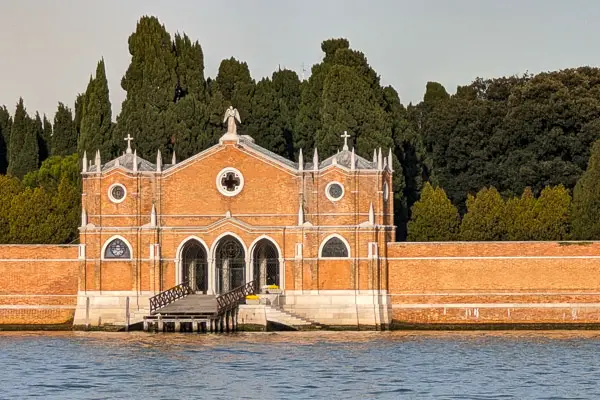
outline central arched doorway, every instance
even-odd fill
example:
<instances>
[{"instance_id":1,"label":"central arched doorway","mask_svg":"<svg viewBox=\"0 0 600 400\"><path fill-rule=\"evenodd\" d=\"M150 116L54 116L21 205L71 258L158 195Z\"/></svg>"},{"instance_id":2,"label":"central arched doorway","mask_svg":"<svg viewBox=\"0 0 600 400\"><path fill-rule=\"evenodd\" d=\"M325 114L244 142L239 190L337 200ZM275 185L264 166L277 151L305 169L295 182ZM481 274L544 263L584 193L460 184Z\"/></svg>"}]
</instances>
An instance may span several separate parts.
<instances>
[{"instance_id":1,"label":"central arched doorway","mask_svg":"<svg viewBox=\"0 0 600 400\"><path fill-rule=\"evenodd\" d=\"M243 245L235 237L228 235L221 239L216 249L215 257L217 277L217 293L222 294L245 284L245 270L246 266L245 257L245 251Z\"/></svg>"},{"instance_id":2,"label":"central arched doorway","mask_svg":"<svg viewBox=\"0 0 600 400\"><path fill-rule=\"evenodd\" d=\"M275 285L280 288L280 263L278 250L274 244L269 239L262 239L257 242L252 253L253 263L253 269L254 279L257 283L258 289L263 291L263 287Z\"/></svg>"},{"instance_id":3,"label":"central arched doorway","mask_svg":"<svg viewBox=\"0 0 600 400\"><path fill-rule=\"evenodd\" d=\"M188 282L192 289L198 292L206 293L208 289L208 269L207 254L203 245L198 241L194 239L190 239L184 246L181 251L182 269L182 282Z\"/></svg>"}]
</instances>

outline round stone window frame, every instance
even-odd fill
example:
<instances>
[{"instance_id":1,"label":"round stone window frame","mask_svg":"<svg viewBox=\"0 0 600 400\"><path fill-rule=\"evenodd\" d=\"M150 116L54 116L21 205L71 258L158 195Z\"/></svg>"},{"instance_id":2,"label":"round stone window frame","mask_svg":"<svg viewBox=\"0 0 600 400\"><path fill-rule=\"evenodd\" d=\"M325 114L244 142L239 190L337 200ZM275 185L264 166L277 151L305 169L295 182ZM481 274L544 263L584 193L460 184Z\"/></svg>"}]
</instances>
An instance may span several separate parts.
<instances>
[{"instance_id":1,"label":"round stone window frame","mask_svg":"<svg viewBox=\"0 0 600 400\"><path fill-rule=\"evenodd\" d=\"M241 192L244 186L244 177L238 169L231 167L224 168L217 174L215 183L218 190L223 196L231 197L235 196ZM221 184L221 180L223 175L230 172L234 172L240 179L240 183L235 190L230 192L224 189Z\"/></svg>"},{"instance_id":2,"label":"round stone window frame","mask_svg":"<svg viewBox=\"0 0 600 400\"><path fill-rule=\"evenodd\" d=\"M325 194L328 199L333 202L337 202L343 198L345 194L345 190L344 185L337 181L333 181L328 183L325 189ZM342 192L340 196L336 198L332 196L331 195L329 191L331 186L335 185L335 184L339 185L341 188Z\"/></svg>"},{"instance_id":3,"label":"round stone window frame","mask_svg":"<svg viewBox=\"0 0 600 400\"><path fill-rule=\"evenodd\" d=\"M118 183L113 183L115 184L110 185L108 189L108 196L111 201L112 202L116 204L123 202L126 199L127 195L127 191L126 187L122 184ZM114 197L112 192L115 187L120 187L123 191L124 193L122 198L118 199Z\"/></svg>"}]
</instances>

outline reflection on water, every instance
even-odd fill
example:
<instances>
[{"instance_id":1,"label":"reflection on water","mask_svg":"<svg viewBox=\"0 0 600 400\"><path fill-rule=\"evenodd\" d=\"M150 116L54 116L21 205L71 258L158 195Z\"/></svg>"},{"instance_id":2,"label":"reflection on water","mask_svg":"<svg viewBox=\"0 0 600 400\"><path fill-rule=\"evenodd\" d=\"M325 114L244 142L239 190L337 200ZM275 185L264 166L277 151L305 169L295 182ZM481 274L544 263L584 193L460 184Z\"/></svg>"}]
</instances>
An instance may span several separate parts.
<instances>
[{"instance_id":1,"label":"reflection on water","mask_svg":"<svg viewBox=\"0 0 600 400\"><path fill-rule=\"evenodd\" d=\"M0 364L4 367L0 377L0 398L23 398L36 396L63 399L138 398L239 398L262 399L347 398L366 399L370 398L501 399L600 398L600 389L596 381L600 376L600 332L587 331L547 332L371 332L244 333L225 335L66 332L56 333L0 333Z\"/></svg>"}]
</instances>

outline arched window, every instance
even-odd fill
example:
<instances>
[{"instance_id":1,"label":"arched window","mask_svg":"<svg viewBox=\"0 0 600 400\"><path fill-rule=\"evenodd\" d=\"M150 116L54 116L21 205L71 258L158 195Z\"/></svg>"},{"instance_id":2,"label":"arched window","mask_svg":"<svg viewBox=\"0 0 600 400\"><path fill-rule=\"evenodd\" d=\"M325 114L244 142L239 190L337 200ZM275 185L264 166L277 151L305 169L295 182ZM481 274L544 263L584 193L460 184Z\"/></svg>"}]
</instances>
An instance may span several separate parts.
<instances>
[{"instance_id":1,"label":"arched window","mask_svg":"<svg viewBox=\"0 0 600 400\"><path fill-rule=\"evenodd\" d=\"M119 238L115 238L108 243L105 247L104 254L104 259L131 259L131 251L127 243L123 240Z\"/></svg>"},{"instance_id":2,"label":"arched window","mask_svg":"<svg viewBox=\"0 0 600 400\"><path fill-rule=\"evenodd\" d=\"M349 250L345 242L338 237L334 236L327 240L322 247L321 252L321 257L326 258L345 258L349 257Z\"/></svg>"}]
</instances>

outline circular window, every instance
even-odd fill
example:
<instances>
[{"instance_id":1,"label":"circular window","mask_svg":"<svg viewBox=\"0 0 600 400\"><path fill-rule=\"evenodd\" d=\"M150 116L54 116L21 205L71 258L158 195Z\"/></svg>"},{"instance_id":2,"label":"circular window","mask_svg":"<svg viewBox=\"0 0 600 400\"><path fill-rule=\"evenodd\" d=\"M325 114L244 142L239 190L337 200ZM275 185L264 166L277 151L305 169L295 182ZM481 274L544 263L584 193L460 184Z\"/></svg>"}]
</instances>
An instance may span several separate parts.
<instances>
[{"instance_id":1,"label":"circular window","mask_svg":"<svg viewBox=\"0 0 600 400\"><path fill-rule=\"evenodd\" d=\"M343 197L344 193L344 189L342 185L338 182L331 182L327 185L326 190L326 195L330 201L337 201L339 200Z\"/></svg>"},{"instance_id":2,"label":"circular window","mask_svg":"<svg viewBox=\"0 0 600 400\"><path fill-rule=\"evenodd\" d=\"M126 188L121 184L114 184L110 186L108 191L108 195L110 199L113 203L119 203L123 201L124 201L127 191L126 193Z\"/></svg>"},{"instance_id":3,"label":"circular window","mask_svg":"<svg viewBox=\"0 0 600 400\"><path fill-rule=\"evenodd\" d=\"M384 182L383 187L383 197L384 201L387 201L389 197L389 190L387 182Z\"/></svg>"},{"instance_id":4,"label":"circular window","mask_svg":"<svg viewBox=\"0 0 600 400\"><path fill-rule=\"evenodd\" d=\"M229 167L224 169L217 175L216 184L217 188L222 195L229 196L234 196L238 194L242 189L244 184L244 180L242 175L240 171L234 168Z\"/></svg>"}]
</instances>

